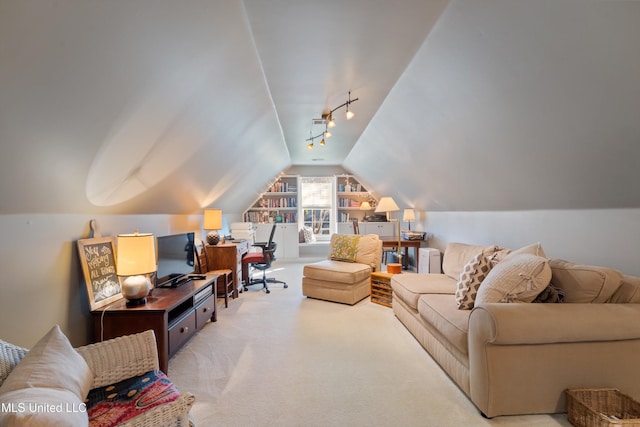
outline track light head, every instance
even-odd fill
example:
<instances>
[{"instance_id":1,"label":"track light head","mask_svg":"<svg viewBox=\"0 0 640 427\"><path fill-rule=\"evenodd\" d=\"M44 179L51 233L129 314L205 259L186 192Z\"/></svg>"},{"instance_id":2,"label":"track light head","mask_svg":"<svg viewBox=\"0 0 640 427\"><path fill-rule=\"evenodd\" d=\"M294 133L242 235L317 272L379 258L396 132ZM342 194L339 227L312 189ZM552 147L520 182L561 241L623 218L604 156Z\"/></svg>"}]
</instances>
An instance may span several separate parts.
<instances>
[{"instance_id":1,"label":"track light head","mask_svg":"<svg viewBox=\"0 0 640 427\"><path fill-rule=\"evenodd\" d=\"M336 124L331 113L328 116L328 118L327 127L332 128L333 128L337 125Z\"/></svg>"},{"instance_id":2,"label":"track light head","mask_svg":"<svg viewBox=\"0 0 640 427\"><path fill-rule=\"evenodd\" d=\"M345 114L346 120L351 120L353 118L355 114L350 110L349 111L349 107L347 106Z\"/></svg>"},{"instance_id":3,"label":"track light head","mask_svg":"<svg viewBox=\"0 0 640 427\"><path fill-rule=\"evenodd\" d=\"M314 144L312 143L314 142L310 142L308 145L309 150L313 149Z\"/></svg>"}]
</instances>

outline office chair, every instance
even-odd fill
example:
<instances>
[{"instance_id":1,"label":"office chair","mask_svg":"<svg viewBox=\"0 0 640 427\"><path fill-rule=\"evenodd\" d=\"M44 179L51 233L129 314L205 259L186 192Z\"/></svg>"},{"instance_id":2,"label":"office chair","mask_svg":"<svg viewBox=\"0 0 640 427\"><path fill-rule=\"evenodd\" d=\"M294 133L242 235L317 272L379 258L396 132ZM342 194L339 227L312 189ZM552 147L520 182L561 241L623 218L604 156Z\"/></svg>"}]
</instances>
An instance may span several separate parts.
<instances>
[{"instance_id":1,"label":"office chair","mask_svg":"<svg viewBox=\"0 0 640 427\"><path fill-rule=\"evenodd\" d=\"M276 224L273 225L268 242L258 242L251 245L253 246L262 248L260 252L251 252L244 256L242 262L258 270L262 271L262 277L257 279L252 278L250 273L249 276L249 283L245 283L243 287L246 292L248 286L258 284L262 284L266 293L271 293L268 287L268 283L282 283L286 289L288 286L285 282L272 278L266 278L266 270L270 268L272 263L275 259L275 252L277 245L273 240L274 235L276 228Z\"/></svg>"}]
</instances>

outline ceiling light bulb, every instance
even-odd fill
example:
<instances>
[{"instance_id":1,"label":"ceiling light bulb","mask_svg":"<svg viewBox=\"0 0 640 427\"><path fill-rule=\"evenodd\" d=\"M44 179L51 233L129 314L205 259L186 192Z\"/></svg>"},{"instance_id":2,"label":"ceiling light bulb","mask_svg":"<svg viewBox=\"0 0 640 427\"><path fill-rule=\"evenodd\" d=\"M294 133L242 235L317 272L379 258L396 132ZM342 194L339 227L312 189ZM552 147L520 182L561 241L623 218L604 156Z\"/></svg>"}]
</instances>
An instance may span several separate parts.
<instances>
[{"instance_id":1,"label":"ceiling light bulb","mask_svg":"<svg viewBox=\"0 0 640 427\"><path fill-rule=\"evenodd\" d=\"M333 135L332 134L331 132L327 130L324 134L325 138L329 138Z\"/></svg>"},{"instance_id":2,"label":"ceiling light bulb","mask_svg":"<svg viewBox=\"0 0 640 427\"><path fill-rule=\"evenodd\" d=\"M314 142L310 142L308 145L308 148L311 150L312 149L314 144L312 143Z\"/></svg>"},{"instance_id":3,"label":"ceiling light bulb","mask_svg":"<svg viewBox=\"0 0 640 427\"><path fill-rule=\"evenodd\" d=\"M320 145L323 146L325 145L325 140L323 137L320 142Z\"/></svg>"},{"instance_id":4,"label":"ceiling light bulb","mask_svg":"<svg viewBox=\"0 0 640 427\"><path fill-rule=\"evenodd\" d=\"M336 126L336 124L331 114L330 114L328 118L329 119L327 125L330 128L332 128Z\"/></svg>"},{"instance_id":5,"label":"ceiling light bulb","mask_svg":"<svg viewBox=\"0 0 640 427\"><path fill-rule=\"evenodd\" d=\"M346 120L351 120L354 116L355 115L352 111L347 108L349 107L347 107L345 115L346 115Z\"/></svg>"}]
</instances>

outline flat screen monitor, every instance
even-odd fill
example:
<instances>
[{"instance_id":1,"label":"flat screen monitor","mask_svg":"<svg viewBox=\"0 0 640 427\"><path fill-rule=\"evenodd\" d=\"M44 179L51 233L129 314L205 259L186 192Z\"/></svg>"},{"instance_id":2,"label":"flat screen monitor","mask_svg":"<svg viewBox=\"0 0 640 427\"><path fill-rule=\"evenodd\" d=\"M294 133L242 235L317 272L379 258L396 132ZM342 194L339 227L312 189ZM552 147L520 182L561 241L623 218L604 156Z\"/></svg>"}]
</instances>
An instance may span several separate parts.
<instances>
[{"instance_id":1,"label":"flat screen monitor","mask_svg":"<svg viewBox=\"0 0 640 427\"><path fill-rule=\"evenodd\" d=\"M157 248L158 256L156 283L156 287L176 286L186 279L188 274L194 273L194 242L195 232L188 232L179 234L160 236L157 237Z\"/></svg>"}]
</instances>

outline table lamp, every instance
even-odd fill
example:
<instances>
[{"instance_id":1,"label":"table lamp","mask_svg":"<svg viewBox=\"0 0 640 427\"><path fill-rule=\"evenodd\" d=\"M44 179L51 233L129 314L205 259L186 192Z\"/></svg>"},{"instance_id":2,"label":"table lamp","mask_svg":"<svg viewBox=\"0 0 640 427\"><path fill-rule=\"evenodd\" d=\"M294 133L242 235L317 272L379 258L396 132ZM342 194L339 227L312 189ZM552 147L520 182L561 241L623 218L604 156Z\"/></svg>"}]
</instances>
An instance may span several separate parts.
<instances>
[{"instance_id":1,"label":"table lamp","mask_svg":"<svg viewBox=\"0 0 640 427\"><path fill-rule=\"evenodd\" d=\"M393 220L390 217L390 212L395 212L400 210L400 209L392 197L382 197L375 210L376 213L386 212L388 222ZM400 234L401 236L400 227L400 222L398 219L398 228L397 232L398 242L397 252L398 258L398 262L402 265L401 254L401 249Z\"/></svg>"},{"instance_id":2,"label":"table lamp","mask_svg":"<svg viewBox=\"0 0 640 427\"><path fill-rule=\"evenodd\" d=\"M155 239L152 233L138 233L137 231L132 234L122 234L117 236L116 267L117 276L127 277L122 281L122 292L123 296L127 301L126 305L129 307L137 306L146 304L146 298L151 288L151 284L148 277L149 274L157 270L156 259Z\"/></svg>"},{"instance_id":3,"label":"table lamp","mask_svg":"<svg viewBox=\"0 0 640 427\"><path fill-rule=\"evenodd\" d=\"M408 223L408 229L411 230L411 221L416 219L414 209L408 208L409 209L404 209L403 216L403 221L407 221Z\"/></svg>"},{"instance_id":4,"label":"table lamp","mask_svg":"<svg viewBox=\"0 0 640 427\"><path fill-rule=\"evenodd\" d=\"M217 245L220 241L220 237L218 232L222 227L222 211L219 209L205 209L204 214L204 221L203 229L210 230L206 237L207 243L210 245Z\"/></svg>"}]
</instances>

